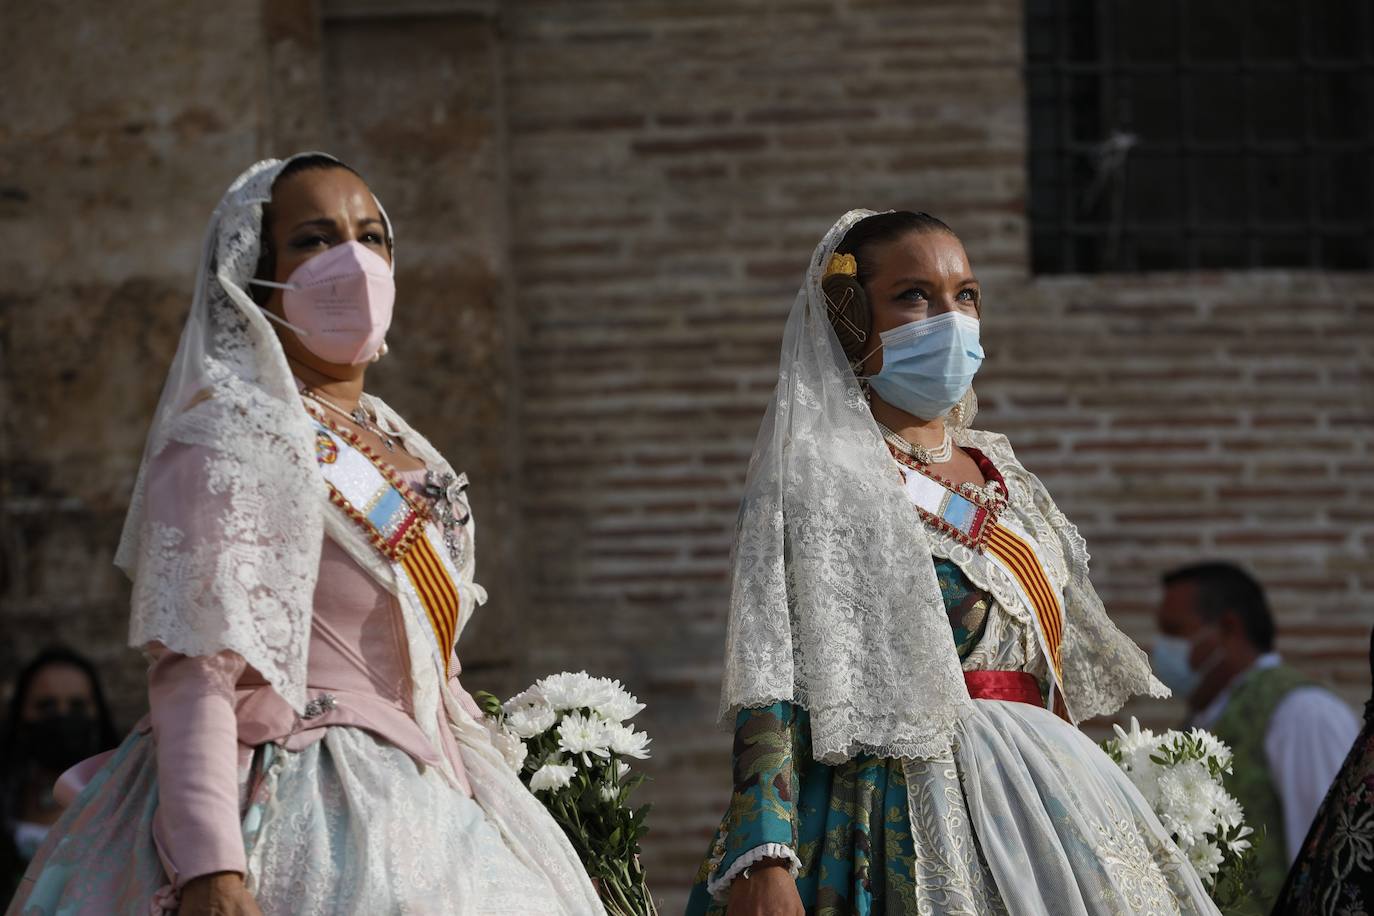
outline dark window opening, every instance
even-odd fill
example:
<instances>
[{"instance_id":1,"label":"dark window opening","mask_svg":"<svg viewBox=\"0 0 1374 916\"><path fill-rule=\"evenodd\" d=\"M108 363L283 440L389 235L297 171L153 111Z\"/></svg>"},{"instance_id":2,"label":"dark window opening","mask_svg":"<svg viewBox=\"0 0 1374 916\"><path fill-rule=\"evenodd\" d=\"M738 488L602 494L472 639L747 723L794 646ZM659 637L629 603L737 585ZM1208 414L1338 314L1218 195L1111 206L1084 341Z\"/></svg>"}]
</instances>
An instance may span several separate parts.
<instances>
[{"instance_id":1,"label":"dark window opening","mask_svg":"<svg viewBox=\"0 0 1374 916\"><path fill-rule=\"evenodd\" d=\"M1365 0L1026 0L1026 38L1032 269L1038 273L1294 267L1345 270L1374 270L1374 5Z\"/></svg>"}]
</instances>

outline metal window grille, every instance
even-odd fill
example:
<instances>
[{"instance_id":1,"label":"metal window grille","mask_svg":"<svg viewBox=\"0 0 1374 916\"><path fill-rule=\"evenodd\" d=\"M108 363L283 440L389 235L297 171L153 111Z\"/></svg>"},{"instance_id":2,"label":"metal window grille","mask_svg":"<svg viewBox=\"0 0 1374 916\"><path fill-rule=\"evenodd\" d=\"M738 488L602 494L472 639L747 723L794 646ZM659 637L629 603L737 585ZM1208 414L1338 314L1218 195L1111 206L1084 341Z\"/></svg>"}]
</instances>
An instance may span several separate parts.
<instances>
[{"instance_id":1,"label":"metal window grille","mask_svg":"<svg viewBox=\"0 0 1374 916\"><path fill-rule=\"evenodd\" d=\"M1345 270L1374 270L1374 2L1356 0L1026 0L1026 58L1030 137L1030 212L1033 270L1043 273L1291 267Z\"/></svg>"}]
</instances>

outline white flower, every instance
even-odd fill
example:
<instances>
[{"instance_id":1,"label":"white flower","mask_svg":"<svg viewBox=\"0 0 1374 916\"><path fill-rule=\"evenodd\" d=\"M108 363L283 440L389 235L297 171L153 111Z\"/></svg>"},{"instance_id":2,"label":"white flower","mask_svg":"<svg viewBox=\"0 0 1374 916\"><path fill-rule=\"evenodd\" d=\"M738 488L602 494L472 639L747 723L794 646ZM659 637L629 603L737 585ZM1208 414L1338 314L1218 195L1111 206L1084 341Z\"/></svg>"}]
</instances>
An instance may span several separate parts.
<instances>
[{"instance_id":1,"label":"white flower","mask_svg":"<svg viewBox=\"0 0 1374 916\"><path fill-rule=\"evenodd\" d=\"M603 728L608 737L609 749L617 755L632 757L639 759L645 759L649 757L648 748L650 740L645 733L636 731L632 727L619 723L607 723Z\"/></svg>"},{"instance_id":2,"label":"white flower","mask_svg":"<svg viewBox=\"0 0 1374 916\"><path fill-rule=\"evenodd\" d=\"M1228 793L1222 791L1215 803L1216 813L1220 824L1229 830L1233 830L1243 823L1244 816L1242 807L1236 799Z\"/></svg>"},{"instance_id":3,"label":"white flower","mask_svg":"<svg viewBox=\"0 0 1374 916\"><path fill-rule=\"evenodd\" d=\"M559 746L562 751L570 755L582 754L584 762L587 762L587 753L602 757L607 757L609 752L609 738L607 724L598 717L584 715L580 713L572 713L564 716L558 726Z\"/></svg>"},{"instance_id":4,"label":"white flower","mask_svg":"<svg viewBox=\"0 0 1374 916\"><path fill-rule=\"evenodd\" d=\"M600 678L594 678L584 671L575 673L564 672L548 676L535 683L534 688L541 695L546 703L556 711L575 710L584 708L595 709L614 700L617 692L610 682Z\"/></svg>"},{"instance_id":5,"label":"white flower","mask_svg":"<svg viewBox=\"0 0 1374 916\"><path fill-rule=\"evenodd\" d=\"M1206 756L1215 759L1216 763L1226 772L1230 772L1232 761L1232 751L1227 745L1210 732L1199 728L1193 728L1189 735L1200 743Z\"/></svg>"},{"instance_id":6,"label":"white flower","mask_svg":"<svg viewBox=\"0 0 1374 916\"><path fill-rule=\"evenodd\" d=\"M503 703L503 710L508 714L525 707L537 707L550 708L547 700L537 686L533 686L512 697Z\"/></svg>"},{"instance_id":7,"label":"white flower","mask_svg":"<svg viewBox=\"0 0 1374 916\"><path fill-rule=\"evenodd\" d=\"M494 738L493 742L501 753L506 761L517 774L521 771L528 756L528 751L526 745L514 735L504 734L498 738Z\"/></svg>"},{"instance_id":8,"label":"white flower","mask_svg":"<svg viewBox=\"0 0 1374 916\"><path fill-rule=\"evenodd\" d=\"M644 704L638 702L637 698L628 692L618 680L613 681L602 679L612 693L611 698L594 708L605 718L613 722L623 722L632 718L645 708Z\"/></svg>"},{"instance_id":9,"label":"white flower","mask_svg":"<svg viewBox=\"0 0 1374 916\"><path fill-rule=\"evenodd\" d=\"M1116 746L1120 758L1119 765L1145 797L1152 807L1158 807L1159 799L1158 785L1161 768L1150 757L1157 752L1159 742L1151 730L1141 729L1137 719L1132 716L1130 732L1123 730L1119 724L1112 725L1117 735Z\"/></svg>"},{"instance_id":10,"label":"white flower","mask_svg":"<svg viewBox=\"0 0 1374 916\"><path fill-rule=\"evenodd\" d=\"M515 734L524 739L530 739L552 728L557 719L557 714L551 707L540 705L522 705L507 714L505 724Z\"/></svg>"},{"instance_id":11,"label":"white flower","mask_svg":"<svg viewBox=\"0 0 1374 916\"><path fill-rule=\"evenodd\" d=\"M504 760L515 772L519 773L525 762L528 751L523 742L515 735L507 731L495 719L485 718L483 724L487 730L494 748L499 752Z\"/></svg>"},{"instance_id":12,"label":"white flower","mask_svg":"<svg viewBox=\"0 0 1374 916\"><path fill-rule=\"evenodd\" d=\"M603 802L612 803L618 799L620 789L616 786L603 784L599 790L600 797Z\"/></svg>"},{"instance_id":13,"label":"white flower","mask_svg":"<svg viewBox=\"0 0 1374 916\"><path fill-rule=\"evenodd\" d=\"M629 764L623 761L619 761L617 769L617 779L623 781L630 772L631 768Z\"/></svg>"},{"instance_id":14,"label":"white flower","mask_svg":"<svg viewBox=\"0 0 1374 916\"><path fill-rule=\"evenodd\" d=\"M1217 822L1212 803L1217 787L1203 764L1195 760L1187 760L1167 769L1160 775L1161 819L1176 836L1180 846L1186 851L1206 835L1215 831Z\"/></svg>"},{"instance_id":15,"label":"white flower","mask_svg":"<svg viewBox=\"0 0 1374 916\"><path fill-rule=\"evenodd\" d=\"M543 764L532 776L530 782L530 789L534 792L559 789L568 786L576 772L574 765L551 762Z\"/></svg>"},{"instance_id":16,"label":"white flower","mask_svg":"<svg viewBox=\"0 0 1374 916\"><path fill-rule=\"evenodd\" d=\"M1137 718L1132 717L1130 732L1123 730L1119 724L1114 724L1113 728L1117 735L1120 749L1124 757L1142 750L1153 752L1158 744L1153 732L1147 729L1141 729Z\"/></svg>"},{"instance_id":17,"label":"white flower","mask_svg":"<svg viewBox=\"0 0 1374 916\"><path fill-rule=\"evenodd\" d=\"M1217 873L1223 860L1223 855L1215 844L1204 842L1195 845L1188 850L1188 857L1196 872L1205 879L1212 877Z\"/></svg>"},{"instance_id":18,"label":"white flower","mask_svg":"<svg viewBox=\"0 0 1374 916\"><path fill-rule=\"evenodd\" d=\"M1186 734L1172 729L1157 737L1132 719L1130 732L1115 725L1116 738L1104 745L1118 760L1120 766L1145 797L1205 885L1211 888L1228 857L1243 855L1250 847L1251 828L1244 826L1244 812L1236 799L1225 791L1220 774L1231 772L1232 753L1229 747L1208 732L1196 728ZM1170 761L1161 764L1150 758Z\"/></svg>"}]
</instances>

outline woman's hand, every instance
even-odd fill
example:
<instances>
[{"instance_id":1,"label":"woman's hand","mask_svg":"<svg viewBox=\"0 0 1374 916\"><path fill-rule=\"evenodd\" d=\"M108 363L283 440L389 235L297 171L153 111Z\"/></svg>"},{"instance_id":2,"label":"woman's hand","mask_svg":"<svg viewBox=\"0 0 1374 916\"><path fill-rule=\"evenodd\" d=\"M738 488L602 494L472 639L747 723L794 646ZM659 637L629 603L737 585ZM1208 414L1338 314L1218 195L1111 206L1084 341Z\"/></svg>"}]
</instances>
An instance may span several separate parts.
<instances>
[{"instance_id":1,"label":"woman's hand","mask_svg":"<svg viewBox=\"0 0 1374 916\"><path fill-rule=\"evenodd\" d=\"M728 893L727 916L805 916L805 910L793 879L789 871L788 863L782 860L767 860L747 869L749 877L741 876L734 878Z\"/></svg>"},{"instance_id":2,"label":"woman's hand","mask_svg":"<svg viewBox=\"0 0 1374 916\"><path fill-rule=\"evenodd\" d=\"M251 894L246 889L241 875L234 872L221 872L192 879L182 887L178 916L263 916Z\"/></svg>"}]
</instances>

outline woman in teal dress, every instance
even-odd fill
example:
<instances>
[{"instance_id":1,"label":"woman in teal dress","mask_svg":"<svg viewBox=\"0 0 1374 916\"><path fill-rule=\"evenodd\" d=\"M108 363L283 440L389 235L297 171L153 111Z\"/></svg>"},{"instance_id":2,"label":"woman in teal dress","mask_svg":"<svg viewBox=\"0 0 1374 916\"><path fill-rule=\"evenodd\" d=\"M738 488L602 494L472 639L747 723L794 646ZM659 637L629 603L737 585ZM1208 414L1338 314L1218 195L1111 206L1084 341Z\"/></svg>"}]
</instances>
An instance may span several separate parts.
<instances>
[{"instance_id":1,"label":"woman in teal dress","mask_svg":"<svg viewBox=\"0 0 1374 916\"><path fill-rule=\"evenodd\" d=\"M1001 435L967 428L977 408L970 384L980 364L981 293L957 236L926 213L852 211L833 226L816 250L785 331L778 386L755 447L736 533L721 717L734 722L734 792L688 903L688 915L1007 914L1018 916L1217 913L1202 884L1143 799L1113 763L1072 723L1116 710L1133 694L1167 695L1138 648L1112 624L1089 582L1084 542Z\"/></svg>"}]
</instances>

